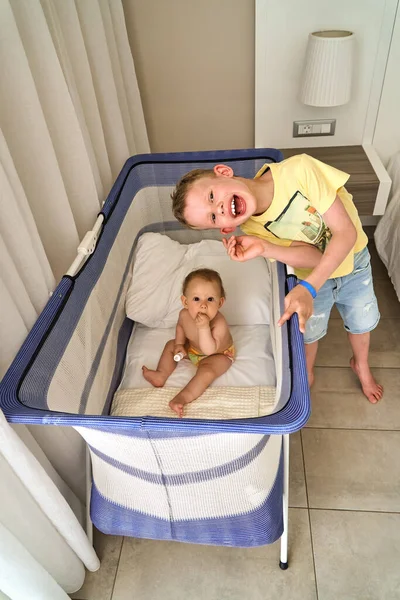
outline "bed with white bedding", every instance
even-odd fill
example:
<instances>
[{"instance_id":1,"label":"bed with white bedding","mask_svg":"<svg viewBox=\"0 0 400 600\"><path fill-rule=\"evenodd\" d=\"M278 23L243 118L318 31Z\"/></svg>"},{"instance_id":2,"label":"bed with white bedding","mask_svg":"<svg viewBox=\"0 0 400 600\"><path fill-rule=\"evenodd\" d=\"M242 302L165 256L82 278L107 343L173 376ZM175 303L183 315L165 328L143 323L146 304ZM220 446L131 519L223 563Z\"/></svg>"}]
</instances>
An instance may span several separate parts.
<instances>
[{"instance_id":1,"label":"bed with white bedding","mask_svg":"<svg viewBox=\"0 0 400 600\"><path fill-rule=\"evenodd\" d=\"M379 255L387 268L388 272L400 302L400 151L390 159L387 170L392 180L392 187L387 208L376 229L374 235L376 247Z\"/></svg>"}]
</instances>

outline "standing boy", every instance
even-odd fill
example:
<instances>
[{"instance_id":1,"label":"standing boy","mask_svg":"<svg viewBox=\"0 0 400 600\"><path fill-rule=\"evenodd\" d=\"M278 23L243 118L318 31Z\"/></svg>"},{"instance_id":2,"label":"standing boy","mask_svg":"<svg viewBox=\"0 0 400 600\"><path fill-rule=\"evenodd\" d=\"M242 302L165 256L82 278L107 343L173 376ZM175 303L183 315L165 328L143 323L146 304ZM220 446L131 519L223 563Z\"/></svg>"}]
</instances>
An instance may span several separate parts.
<instances>
[{"instance_id":1,"label":"standing boy","mask_svg":"<svg viewBox=\"0 0 400 600\"><path fill-rule=\"evenodd\" d=\"M341 315L353 352L350 365L359 378L364 394L374 404L382 397L383 389L373 378L368 362L370 331L376 327L380 317L373 287L367 240L351 196L344 187L349 175L302 153L279 163L265 164L253 179L236 177L229 166L220 164L209 170L194 170L183 177L172 194L174 215L181 222L190 227L198 229L219 228L222 234L232 234L239 225L246 235L223 241L232 260L243 261L259 256L284 262L295 269L299 284L285 297L285 311L278 324L282 325L294 312L298 312L300 329L304 334L308 375L311 386L314 379L314 367L319 341L326 333L331 308L335 303Z\"/></svg>"}]
</instances>

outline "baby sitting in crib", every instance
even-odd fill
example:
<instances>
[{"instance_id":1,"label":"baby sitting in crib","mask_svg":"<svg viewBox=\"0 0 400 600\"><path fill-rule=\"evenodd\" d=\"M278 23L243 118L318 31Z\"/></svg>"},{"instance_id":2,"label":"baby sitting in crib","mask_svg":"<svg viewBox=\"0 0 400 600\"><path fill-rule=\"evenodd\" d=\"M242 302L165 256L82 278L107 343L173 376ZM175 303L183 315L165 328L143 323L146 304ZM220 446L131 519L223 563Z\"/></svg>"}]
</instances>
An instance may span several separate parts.
<instances>
[{"instance_id":1,"label":"baby sitting in crib","mask_svg":"<svg viewBox=\"0 0 400 600\"><path fill-rule=\"evenodd\" d=\"M177 413L179 417L183 416L184 406L198 398L214 380L226 372L233 363L235 356L235 351L228 325L224 317L219 311L225 301L225 293L220 275L214 270L204 268L193 271L187 275L183 283L181 300L184 307L180 312L176 329L175 339L169 340L164 348L156 370L151 370L144 366L142 367L144 378L156 387L162 387L177 365L174 356L181 354L180 358L188 358L197 368L197 372L187 385L169 403L170 408Z\"/></svg>"}]
</instances>

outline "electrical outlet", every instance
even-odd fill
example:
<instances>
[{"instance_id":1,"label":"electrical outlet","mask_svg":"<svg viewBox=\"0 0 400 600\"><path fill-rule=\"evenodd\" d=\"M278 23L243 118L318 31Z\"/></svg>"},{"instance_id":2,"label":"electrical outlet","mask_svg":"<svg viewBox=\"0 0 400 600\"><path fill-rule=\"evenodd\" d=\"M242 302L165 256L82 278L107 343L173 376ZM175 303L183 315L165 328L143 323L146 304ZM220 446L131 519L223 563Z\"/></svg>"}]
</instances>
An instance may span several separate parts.
<instances>
[{"instance_id":1,"label":"electrical outlet","mask_svg":"<svg viewBox=\"0 0 400 600\"><path fill-rule=\"evenodd\" d=\"M307 123L308 124L300 125L298 127L298 134L301 135L311 135L312 133L312 125Z\"/></svg>"},{"instance_id":2,"label":"electrical outlet","mask_svg":"<svg viewBox=\"0 0 400 600\"><path fill-rule=\"evenodd\" d=\"M303 137L326 136L331 136L335 134L336 119L325 119L323 120L295 121L293 123L293 137Z\"/></svg>"}]
</instances>

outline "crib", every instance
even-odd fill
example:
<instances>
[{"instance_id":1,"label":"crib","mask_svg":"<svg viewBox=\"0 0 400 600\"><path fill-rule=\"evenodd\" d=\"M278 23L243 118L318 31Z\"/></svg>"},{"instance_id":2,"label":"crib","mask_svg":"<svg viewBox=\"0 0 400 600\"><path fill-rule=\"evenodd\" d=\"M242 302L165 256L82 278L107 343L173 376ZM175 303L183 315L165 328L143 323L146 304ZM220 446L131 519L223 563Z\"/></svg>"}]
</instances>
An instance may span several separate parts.
<instances>
[{"instance_id":1,"label":"crib","mask_svg":"<svg viewBox=\"0 0 400 600\"><path fill-rule=\"evenodd\" d=\"M125 300L136 246L144 233L158 232L185 245L204 239L222 239L218 231L195 231L184 228L172 216L170 194L179 177L194 168L211 168L216 162L231 165L236 175L252 178L264 163L280 161L282 154L273 148L244 150L137 155L126 162L100 212L92 231L86 235L78 250L78 256L58 285L21 348L0 385L0 406L9 422L74 427L88 443L92 467L90 517L95 526L103 533L195 543L248 547L272 543L281 537L280 567L287 568L289 435L303 427L309 417L310 403L303 344L296 314L281 329L274 326L283 307L284 296L297 282L282 263L268 263L271 292L271 335L276 367L276 384L273 406L269 414L247 418L178 418L149 415L131 416L113 412L113 400L121 381L129 339L135 325L125 314Z\"/></svg>"}]
</instances>

